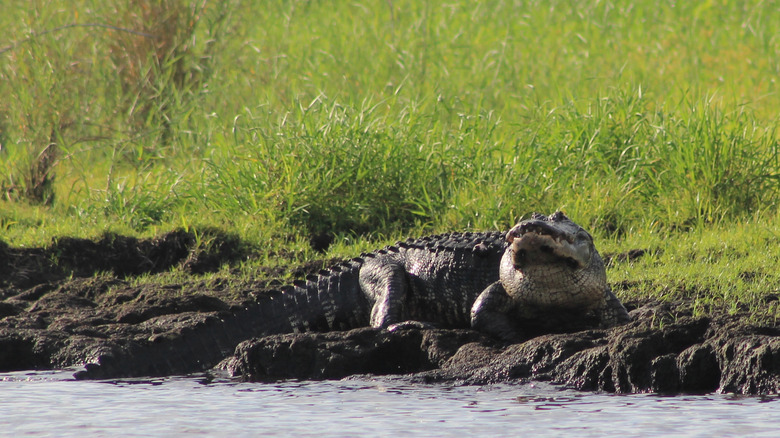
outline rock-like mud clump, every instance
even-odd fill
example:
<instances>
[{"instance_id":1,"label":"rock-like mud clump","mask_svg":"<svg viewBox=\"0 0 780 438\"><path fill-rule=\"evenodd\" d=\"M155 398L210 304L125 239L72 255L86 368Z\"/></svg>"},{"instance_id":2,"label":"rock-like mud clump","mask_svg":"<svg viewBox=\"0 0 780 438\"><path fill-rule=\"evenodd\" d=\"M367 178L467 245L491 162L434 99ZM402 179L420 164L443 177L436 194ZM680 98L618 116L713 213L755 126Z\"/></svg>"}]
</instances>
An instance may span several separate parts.
<instances>
[{"instance_id":1,"label":"rock-like mud clump","mask_svg":"<svg viewBox=\"0 0 780 438\"><path fill-rule=\"evenodd\" d=\"M252 308L257 298L277 286L282 273L273 271L262 281L201 276L251 256L251 250L232 236L209 230L209 245L199 244L193 232L175 231L154 239L142 240L110 234L96 240L62 238L45 248L12 248L0 242L0 371L78 367L76 378L111 378L197 372L226 372L245 380L334 379L357 375L401 374L411 381L480 384L540 379L588 391L685 393L730 392L745 394L780 393L780 329L747 325L743 316L722 312L694 318L687 303L627 302L633 322L613 329L547 334L508 346L469 329L402 329L394 332L363 327L341 332L288 334L255 337ZM322 261L299 267L295 275L302 277L321 268ZM179 272L177 276L155 275L172 270Z\"/></svg>"}]
</instances>

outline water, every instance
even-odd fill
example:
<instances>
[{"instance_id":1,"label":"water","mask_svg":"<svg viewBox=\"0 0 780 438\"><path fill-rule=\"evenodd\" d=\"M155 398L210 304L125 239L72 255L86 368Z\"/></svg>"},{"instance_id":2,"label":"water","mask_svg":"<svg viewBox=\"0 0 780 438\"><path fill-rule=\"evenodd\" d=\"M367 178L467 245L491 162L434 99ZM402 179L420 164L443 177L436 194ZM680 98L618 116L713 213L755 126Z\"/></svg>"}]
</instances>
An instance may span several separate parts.
<instances>
[{"instance_id":1,"label":"water","mask_svg":"<svg viewBox=\"0 0 780 438\"><path fill-rule=\"evenodd\" d=\"M780 431L780 397L742 397L726 395L680 396L594 394L567 390L547 384L503 385L476 387L456 387L445 385L418 385L391 379L308 382L286 382L273 384L243 383L221 380L209 382L202 378L191 377L103 382L70 380L71 372L0 373L0 435L11 436L217 436L381 436L571 436L777 436Z\"/></svg>"}]
</instances>

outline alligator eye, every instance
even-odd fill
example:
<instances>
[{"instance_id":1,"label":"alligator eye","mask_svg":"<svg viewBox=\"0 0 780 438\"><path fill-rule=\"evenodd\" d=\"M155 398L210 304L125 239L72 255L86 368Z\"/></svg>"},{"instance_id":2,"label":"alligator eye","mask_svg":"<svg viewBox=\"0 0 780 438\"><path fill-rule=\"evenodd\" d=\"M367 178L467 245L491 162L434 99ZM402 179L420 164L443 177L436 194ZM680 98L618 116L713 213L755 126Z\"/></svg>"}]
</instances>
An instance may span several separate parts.
<instances>
[{"instance_id":1,"label":"alligator eye","mask_svg":"<svg viewBox=\"0 0 780 438\"><path fill-rule=\"evenodd\" d=\"M568 219L566 215L561 211L557 211L551 215L549 219L552 221L560 221Z\"/></svg>"}]
</instances>

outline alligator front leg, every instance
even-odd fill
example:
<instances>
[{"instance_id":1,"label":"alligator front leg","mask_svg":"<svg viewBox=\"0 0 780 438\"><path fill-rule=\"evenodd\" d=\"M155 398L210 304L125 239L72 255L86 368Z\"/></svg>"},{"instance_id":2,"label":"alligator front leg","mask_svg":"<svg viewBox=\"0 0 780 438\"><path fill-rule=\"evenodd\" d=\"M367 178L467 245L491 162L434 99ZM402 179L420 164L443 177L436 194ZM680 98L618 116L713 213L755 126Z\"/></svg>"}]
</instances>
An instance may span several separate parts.
<instances>
[{"instance_id":1,"label":"alligator front leg","mask_svg":"<svg viewBox=\"0 0 780 438\"><path fill-rule=\"evenodd\" d=\"M403 265L391 259L381 257L369 259L360 270L359 279L361 289L372 306L370 321L372 327L381 327L385 328L393 324L403 321L406 314L406 299L409 288L407 273Z\"/></svg>"},{"instance_id":2,"label":"alligator front leg","mask_svg":"<svg viewBox=\"0 0 780 438\"><path fill-rule=\"evenodd\" d=\"M624 324L631 321L631 319L626 309L608 287L605 292L605 302L600 311L600 327L607 328Z\"/></svg>"},{"instance_id":3,"label":"alligator front leg","mask_svg":"<svg viewBox=\"0 0 780 438\"><path fill-rule=\"evenodd\" d=\"M495 282L486 288L478 297L474 303L471 310L471 324L472 328L499 338L505 341L515 341L519 339L519 334L508 316L512 310L515 304L511 297L509 296L500 282Z\"/></svg>"}]
</instances>

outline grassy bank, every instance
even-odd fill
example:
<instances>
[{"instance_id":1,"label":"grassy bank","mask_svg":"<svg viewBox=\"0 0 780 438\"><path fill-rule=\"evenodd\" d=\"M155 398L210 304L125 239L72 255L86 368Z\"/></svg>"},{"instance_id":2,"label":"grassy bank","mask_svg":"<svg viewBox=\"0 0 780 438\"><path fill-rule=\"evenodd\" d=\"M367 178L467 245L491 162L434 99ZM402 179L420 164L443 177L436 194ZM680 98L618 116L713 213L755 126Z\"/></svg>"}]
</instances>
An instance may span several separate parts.
<instances>
[{"instance_id":1,"label":"grassy bank","mask_svg":"<svg viewBox=\"0 0 780 438\"><path fill-rule=\"evenodd\" d=\"M613 265L610 276L626 296L689 297L702 309L713 304L772 314L777 264L779 147L780 7L779 2L635 2L631 4L551 2L331 1L203 2L138 0L131 2L10 1L0 19L7 36L0 43L0 223L0 238L10 245L44 245L59 235L94 237L106 231L147 237L175 228L220 227L270 251L290 245L309 258L308 236L327 233L337 236L332 255L350 254L397 237L449 230L506 228L528 212L563 209L597 236L607 252L619 253L634 248L653 249L654 255Z\"/></svg>"}]
</instances>

